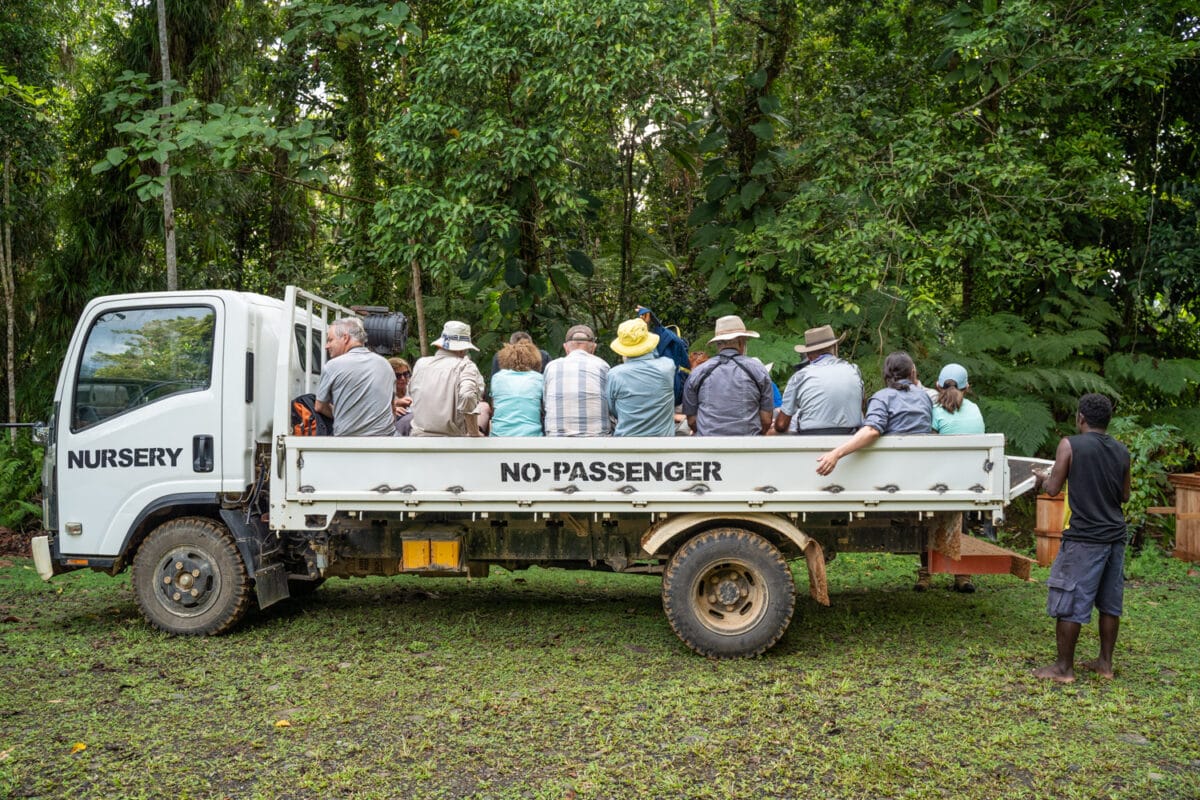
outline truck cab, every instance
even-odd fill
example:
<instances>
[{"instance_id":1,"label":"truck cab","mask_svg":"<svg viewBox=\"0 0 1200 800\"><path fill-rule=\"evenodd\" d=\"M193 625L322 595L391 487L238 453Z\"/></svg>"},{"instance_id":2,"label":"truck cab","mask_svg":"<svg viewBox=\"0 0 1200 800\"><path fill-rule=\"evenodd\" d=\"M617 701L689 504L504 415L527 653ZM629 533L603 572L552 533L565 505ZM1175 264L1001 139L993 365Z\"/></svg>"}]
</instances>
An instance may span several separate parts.
<instances>
[{"instance_id":1,"label":"truck cab","mask_svg":"<svg viewBox=\"0 0 1200 800\"><path fill-rule=\"evenodd\" d=\"M46 529L60 533L53 541L54 559L64 565L120 570L124 557L156 522L184 507L217 512L224 498L242 496L253 482L256 443L270 438L271 404L260 402L273 392L280 301L244 293L215 291L111 296L87 305L60 371L44 469Z\"/></svg>"}]
</instances>

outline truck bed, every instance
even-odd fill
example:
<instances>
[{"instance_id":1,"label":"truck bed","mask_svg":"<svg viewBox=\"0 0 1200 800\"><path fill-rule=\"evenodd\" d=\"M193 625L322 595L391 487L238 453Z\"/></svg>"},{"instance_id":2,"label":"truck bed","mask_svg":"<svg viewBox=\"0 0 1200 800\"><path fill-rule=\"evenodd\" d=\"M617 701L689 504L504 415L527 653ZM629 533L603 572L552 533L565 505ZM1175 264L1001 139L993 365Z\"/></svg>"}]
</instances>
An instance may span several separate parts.
<instances>
[{"instance_id":1,"label":"truck bed","mask_svg":"<svg viewBox=\"0 0 1200 800\"><path fill-rule=\"evenodd\" d=\"M1007 502L1031 483L1026 465L1005 460L1003 435L987 434L951 436L884 436L868 448L843 458L833 474L824 478L815 472L816 457L837 445L844 437L535 438L464 438L278 437L274 478L283 482L283 492L273 488L270 521L272 529L322 528L337 512L532 512L584 514L727 512L805 513L810 512L914 512L989 511L998 516Z\"/></svg>"}]
</instances>

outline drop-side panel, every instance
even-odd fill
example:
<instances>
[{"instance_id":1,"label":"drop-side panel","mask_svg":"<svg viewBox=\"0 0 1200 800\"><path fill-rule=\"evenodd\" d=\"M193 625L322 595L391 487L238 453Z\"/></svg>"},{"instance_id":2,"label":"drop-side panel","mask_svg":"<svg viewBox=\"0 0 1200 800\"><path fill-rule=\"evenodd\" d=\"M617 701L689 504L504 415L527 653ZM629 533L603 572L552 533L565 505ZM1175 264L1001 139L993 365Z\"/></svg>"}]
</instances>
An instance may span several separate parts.
<instances>
[{"instance_id":1,"label":"drop-side panel","mask_svg":"<svg viewBox=\"0 0 1200 800\"><path fill-rule=\"evenodd\" d=\"M501 439L284 437L284 491L272 493L272 528L312 528L315 518L341 511L526 511L587 513L721 511L811 512L998 510L1010 496L1002 435L883 437L871 447L842 459L833 475L822 478L815 471L817 457L841 441L841 437L798 437L591 439Z\"/></svg>"}]
</instances>

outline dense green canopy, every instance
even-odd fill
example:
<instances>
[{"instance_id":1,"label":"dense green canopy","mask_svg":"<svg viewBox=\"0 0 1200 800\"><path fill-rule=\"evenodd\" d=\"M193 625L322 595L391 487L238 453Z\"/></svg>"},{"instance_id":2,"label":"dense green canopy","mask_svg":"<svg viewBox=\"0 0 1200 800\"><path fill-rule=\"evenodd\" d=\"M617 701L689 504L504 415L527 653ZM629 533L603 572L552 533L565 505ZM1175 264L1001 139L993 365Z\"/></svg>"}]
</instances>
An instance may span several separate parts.
<instances>
[{"instance_id":1,"label":"dense green canopy","mask_svg":"<svg viewBox=\"0 0 1200 800\"><path fill-rule=\"evenodd\" d=\"M6 0L0 15L0 157L5 163L5 262L14 279L7 305L22 414L43 415L65 342L82 303L98 293L165 288L158 161L171 158L181 286L276 292L290 282L349 301L400 307L435 328L448 316L471 320L486 351L516 329L528 329L549 350L567 326L582 320L608 334L642 302L694 342L704 342L716 315L736 311L766 336L753 349L785 381L803 329L828 322L849 333L845 350L871 377L889 350L909 349L927 379L948 359L966 364L990 428L1007 432L1015 451L1045 453L1068 423L1078 394L1095 389L1117 396L1131 436L1155 433L1142 455L1173 453L1200 439L1200 331L1195 314L1200 285L1200 20L1191 1L887 0L875 4L762 0L459 0L443 2L167 0L173 105L163 110L153 3Z\"/></svg>"}]
</instances>

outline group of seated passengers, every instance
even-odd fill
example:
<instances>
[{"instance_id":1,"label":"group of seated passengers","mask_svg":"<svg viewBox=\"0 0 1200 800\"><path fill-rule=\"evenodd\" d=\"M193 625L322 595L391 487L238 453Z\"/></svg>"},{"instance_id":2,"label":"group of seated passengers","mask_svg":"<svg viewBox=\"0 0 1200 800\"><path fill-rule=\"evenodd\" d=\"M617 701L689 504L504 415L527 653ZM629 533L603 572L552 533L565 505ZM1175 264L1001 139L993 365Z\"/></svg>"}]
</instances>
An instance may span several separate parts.
<instances>
[{"instance_id":1,"label":"group of seated passengers","mask_svg":"<svg viewBox=\"0 0 1200 800\"><path fill-rule=\"evenodd\" d=\"M326 413L336 408L334 435L490 436L731 436L779 434L851 436L818 460L817 472L827 476L844 456L889 433L981 433L984 425L978 407L962 395L968 386L966 369L950 363L940 373L936 391L921 387L911 358L904 352L890 353L883 365L884 388L863 403L864 382L857 366L838 357L839 338L828 325L810 329L795 350L806 357L806 367L795 371L781 394L761 361L746 354L748 341L760 337L736 316L720 317L709 343L719 350L713 358L694 354L689 368L680 367L675 358L660 354L661 337L648 326L647 313L621 323L610 347L623 360L614 367L595 355L597 337L587 324L568 329L561 357L554 359L520 331L494 356L489 405L483 376L467 353L476 349L468 324L450 320L432 343L436 352L411 366L402 358L383 359L367 350L361 326L355 319L337 320L327 331L328 363L318 390L318 408Z\"/></svg>"},{"instance_id":2,"label":"group of seated passengers","mask_svg":"<svg viewBox=\"0 0 1200 800\"><path fill-rule=\"evenodd\" d=\"M638 316L622 323L609 347L623 359L614 367L595 355L596 337L589 325L576 325L567 330L561 358L552 359L523 332L514 334L494 358L489 408L482 374L467 353L476 350L468 324L449 320L433 344L436 352L411 366L401 358L386 360L366 348L366 334L357 318L338 319L326 331L328 360L317 393L316 410L334 417L333 435L490 436L594 437L599 436L747 436L777 434L850 436L818 459L816 471L829 476L843 457L867 446L883 434L984 433L979 407L962 395L968 388L968 374L960 364L947 364L940 372L935 391L921 386L911 357L902 351L889 354L883 364L884 388L870 396L863 412L863 380L857 366L838 357L839 338L828 325L806 330L804 343L794 348L808 363L792 375L780 397L763 362L746 354L748 340L760 337L734 315L718 318L710 344L719 346L717 355L685 365L660 347L672 334L641 306ZM955 589L971 591L969 576L956 576ZM927 588L929 577L923 563L916 588Z\"/></svg>"}]
</instances>

